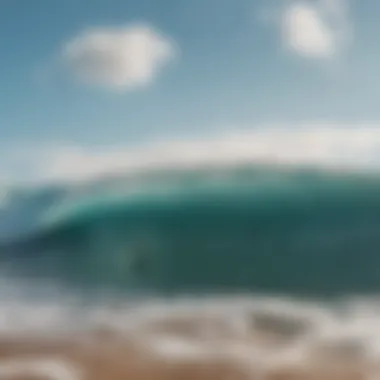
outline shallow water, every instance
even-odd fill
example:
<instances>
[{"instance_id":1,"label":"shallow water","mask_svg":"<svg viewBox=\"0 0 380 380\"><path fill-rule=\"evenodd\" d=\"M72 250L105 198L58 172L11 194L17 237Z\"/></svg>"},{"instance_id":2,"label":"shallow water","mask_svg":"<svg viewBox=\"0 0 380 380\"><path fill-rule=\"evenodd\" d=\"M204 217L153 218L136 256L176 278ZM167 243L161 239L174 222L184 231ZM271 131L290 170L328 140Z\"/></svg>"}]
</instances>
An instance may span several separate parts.
<instances>
[{"instance_id":1,"label":"shallow water","mask_svg":"<svg viewBox=\"0 0 380 380\"><path fill-rule=\"evenodd\" d=\"M66 294L60 288L42 295L44 284L29 284L27 292L19 282L1 296L0 317L0 376L3 370L5 375L1 378L8 379L11 373L24 373L47 374L53 379L119 379L127 377L112 377L111 372L102 372L105 377L79 376L79 372L87 370L96 364L84 360L83 355L95 355L105 361L102 365L112 367L112 363L128 361L132 352L140 358L143 369L124 367L124 376L131 377L130 370L139 378L183 378L185 370L210 367L207 373L210 379L224 379L218 368L229 363L232 367L229 379L278 379L344 378L363 379L378 374L380 362L380 298L340 299L321 301L258 295L213 296L168 298L111 299L107 296L92 303L84 303L82 298ZM178 367L178 371L166 377L162 375L167 365L172 369ZM189 374L187 379L200 379L208 376ZM149 367L154 370L149 377L144 377Z\"/></svg>"}]
</instances>

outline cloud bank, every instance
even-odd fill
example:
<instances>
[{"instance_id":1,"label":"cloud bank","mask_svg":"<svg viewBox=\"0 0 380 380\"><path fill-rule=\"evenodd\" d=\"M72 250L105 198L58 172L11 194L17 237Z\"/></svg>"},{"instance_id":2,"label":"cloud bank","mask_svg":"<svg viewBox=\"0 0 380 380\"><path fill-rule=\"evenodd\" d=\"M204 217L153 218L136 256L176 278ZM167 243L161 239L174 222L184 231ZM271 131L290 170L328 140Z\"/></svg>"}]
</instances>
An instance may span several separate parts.
<instances>
[{"instance_id":1,"label":"cloud bank","mask_svg":"<svg viewBox=\"0 0 380 380\"><path fill-rule=\"evenodd\" d=\"M62 54L64 60L77 78L86 83L102 86L113 90L124 91L146 86L152 83L162 71L175 57L176 51L173 41L147 24L141 24L116 28L96 28L85 31L67 43L64 48Z\"/></svg>"}]
</instances>

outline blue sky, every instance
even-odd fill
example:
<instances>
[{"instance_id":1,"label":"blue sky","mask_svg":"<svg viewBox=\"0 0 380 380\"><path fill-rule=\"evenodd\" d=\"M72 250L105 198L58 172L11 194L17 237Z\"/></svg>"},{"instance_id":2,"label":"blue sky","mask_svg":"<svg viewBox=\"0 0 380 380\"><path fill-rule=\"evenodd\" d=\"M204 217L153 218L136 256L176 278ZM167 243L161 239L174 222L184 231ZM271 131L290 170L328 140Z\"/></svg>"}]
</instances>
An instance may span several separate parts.
<instances>
[{"instance_id":1,"label":"blue sky","mask_svg":"<svg viewBox=\"0 0 380 380\"><path fill-rule=\"evenodd\" d=\"M157 141L186 140L214 136L247 133L253 141L259 141L255 131L268 128L305 130L329 132L317 148L321 152L343 140L331 130L349 129L344 135L346 152L352 150L360 132L361 149L370 147L373 159L374 141L380 145L377 127L380 117L380 81L379 77L380 49L377 45L379 3L372 0L351 1L345 0L116 0L3 0L0 5L0 46L1 50L0 91L0 143L2 147L0 173L5 179L9 177L61 173L66 176L94 166L107 168L124 160L131 161L130 149ZM278 137L270 136L262 143L275 153Z\"/></svg>"}]
</instances>

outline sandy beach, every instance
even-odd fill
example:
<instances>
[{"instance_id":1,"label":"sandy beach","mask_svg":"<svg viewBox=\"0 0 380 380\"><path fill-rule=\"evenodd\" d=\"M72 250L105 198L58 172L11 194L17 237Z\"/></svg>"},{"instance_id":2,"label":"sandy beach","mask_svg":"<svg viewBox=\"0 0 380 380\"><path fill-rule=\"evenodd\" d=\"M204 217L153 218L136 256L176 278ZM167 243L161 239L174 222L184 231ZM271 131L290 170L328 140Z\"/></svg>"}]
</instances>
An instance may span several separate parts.
<instances>
[{"instance_id":1,"label":"sandy beach","mask_svg":"<svg viewBox=\"0 0 380 380\"><path fill-rule=\"evenodd\" d=\"M83 342L60 342L48 343L36 340L32 341L3 341L0 346L0 378L16 380L77 379L100 380L122 380L126 379L147 380L155 379L160 380L238 380L261 379L275 380L328 379L334 380L341 379L349 380L369 379L374 370L364 363L346 361L314 362L285 363L264 369L254 365L249 365L249 359L244 363L239 360L225 357L183 358L170 359L144 351L141 347L128 340L121 341L115 337L98 336L93 339L91 344Z\"/></svg>"},{"instance_id":2,"label":"sandy beach","mask_svg":"<svg viewBox=\"0 0 380 380\"><path fill-rule=\"evenodd\" d=\"M369 379L374 372L372 368L361 363L340 362L332 363L311 363L285 364L269 368L264 372L258 368L248 366L236 360L221 358L169 360L153 356L142 352L131 344L126 343L122 344L114 342L107 345L100 340L90 347L86 347L76 344L44 344L38 341L17 343L3 342L1 348L0 378L16 380L75 379L102 380L118 380L127 379L150 380L178 379L189 380L231 380L260 379L277 380L340 379L351 380Z\"/></svg>"}]
</instances>

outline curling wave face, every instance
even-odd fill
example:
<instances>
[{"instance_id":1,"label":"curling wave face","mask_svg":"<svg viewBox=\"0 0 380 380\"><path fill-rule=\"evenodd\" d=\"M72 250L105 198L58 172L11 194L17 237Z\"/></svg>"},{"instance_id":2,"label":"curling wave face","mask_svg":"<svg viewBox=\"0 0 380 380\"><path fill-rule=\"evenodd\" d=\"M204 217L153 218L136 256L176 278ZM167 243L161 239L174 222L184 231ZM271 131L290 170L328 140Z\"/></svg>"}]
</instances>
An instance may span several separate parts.
<instances>
[{"instance_id":1,"label":"curling wave face","mask_svg":"<svg viewBox=\"0 0 380 380\"><path fill-rule=\"evenodd\" d=\"M79 289L111 289L122 291L174 294L219 292L264 292L306 295L341 295L376 292L380 289L380 178L374 175L293 168L247 166L227 169L188 170L166 173L157 173L131 178L123 183L64 205L45 217L34 233L3 245L1 258L13 275L37 278L48 278Z\"/></svg>"}]
</instances>

